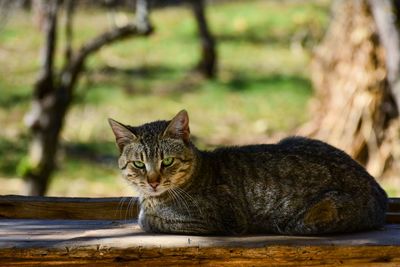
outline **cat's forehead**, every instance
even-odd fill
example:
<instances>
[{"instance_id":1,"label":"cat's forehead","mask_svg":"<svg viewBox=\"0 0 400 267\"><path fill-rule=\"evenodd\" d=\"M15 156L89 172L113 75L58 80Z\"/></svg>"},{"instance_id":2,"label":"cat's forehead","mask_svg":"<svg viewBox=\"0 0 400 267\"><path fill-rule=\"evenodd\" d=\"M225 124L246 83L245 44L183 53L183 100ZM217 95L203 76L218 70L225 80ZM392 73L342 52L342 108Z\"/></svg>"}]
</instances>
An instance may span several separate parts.
<instances>
[{"instance_id":1,"label":"cat's forehead","mask_svg":"<svg viewBox=\"0 0 400 267\"><path fill-rule=\"evenodd\" d=\"M157 141L167 128L169 122L167 121L155 121L153 122L147 123L140 126L132 127L132 130L137 137L142 141L147 143Z\"/></svg>"},{"instance_id":2,"label":"cat's forehead","mask_svg":"<svg viewBox=\"0 0 400 267\"><path fill-rule=\"evenodd\" d=\"M161 138L167 127L169 123L168 121L156 121L154 122L147 123L143 125L130 128L134 133L138 139L132 144L131 148L132 152L142 154L140 153L144 153L147 157L153 158L158 156L166 148L159 142L163 139Z\"/></svg>"},{"instance_id":3,"label":"cat's forehead","mask_svg":"<svg viewBox=\"0 0 400 267\"><path fill-rule=\"evenodd\" d=\"M162 154L171 155L182 152L185 148L184 143L181 141L162 137L170 121L155 121L140 126L134 127L130 127L131 130L135 135L138 139L133 142L126 148L125 153L129 155L138 155L144 153L148 158L157 157Z\"/></svg>"}]
</instances>

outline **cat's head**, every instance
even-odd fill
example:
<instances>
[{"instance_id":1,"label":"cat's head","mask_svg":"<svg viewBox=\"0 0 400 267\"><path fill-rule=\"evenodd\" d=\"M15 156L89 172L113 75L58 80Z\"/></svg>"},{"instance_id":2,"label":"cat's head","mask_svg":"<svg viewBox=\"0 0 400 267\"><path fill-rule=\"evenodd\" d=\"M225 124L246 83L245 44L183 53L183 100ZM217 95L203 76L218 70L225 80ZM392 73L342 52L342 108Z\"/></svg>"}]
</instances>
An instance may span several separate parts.
<instances>
[{"instance_id":1,"label":"cat's head","mask_svg":"<svg viewBox=\"0 0 400 267\"><path fill-rule=\"evenodd\" d=\"M193 146L190 141L189 119L186 111L182 110L170 121L157 121L134 127L128 126L113 120L109 119L110 125L115 135L117 145L120 151L119 166L125 179L131 184L138 189L139 193L145 197L156 197L161 195L169 190L176 188L186 183L190 178L193 172L196 158Z\"/></svg>"}]
</instances>

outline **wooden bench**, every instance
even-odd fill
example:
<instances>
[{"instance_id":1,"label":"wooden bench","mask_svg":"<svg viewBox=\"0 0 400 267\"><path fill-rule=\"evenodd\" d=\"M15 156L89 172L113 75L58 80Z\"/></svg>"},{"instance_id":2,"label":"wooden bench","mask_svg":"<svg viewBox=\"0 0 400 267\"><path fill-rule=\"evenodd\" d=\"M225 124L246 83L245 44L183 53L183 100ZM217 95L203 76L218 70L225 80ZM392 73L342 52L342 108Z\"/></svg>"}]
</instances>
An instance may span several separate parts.
<instances>
[{"instance_id":1,"label":"wooden bench","mask_svg":"<svg viewBox=\"0 0 400 267\"><path fill-rule=\"evenodd\" d=\"M0 266L62 265L67 266L80 265L99 266L122 265L146 266L191 265L200 264L214 266L240 266L244 265L259 266L327 266L400 266L400 199L391 198L387 218L387 225L382 229L374 231L341 235L301 237L270 235L233 237L166 235L143 233L136 223L137 207L127 198L67 198L45 197L0 196Z\"/></svg>"}]
</instances>

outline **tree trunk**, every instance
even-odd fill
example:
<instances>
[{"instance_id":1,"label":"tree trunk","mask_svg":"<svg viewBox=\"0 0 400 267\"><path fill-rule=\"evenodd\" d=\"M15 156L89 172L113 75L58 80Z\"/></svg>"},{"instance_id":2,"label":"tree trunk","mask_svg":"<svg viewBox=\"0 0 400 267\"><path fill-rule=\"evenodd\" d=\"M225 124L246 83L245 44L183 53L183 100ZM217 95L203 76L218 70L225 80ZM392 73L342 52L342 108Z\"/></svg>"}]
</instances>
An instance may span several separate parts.
<instances>
[{"instance_id":1,"label":"tree trunk","mask_svg":"<svg viewBox=\"0 0 400 267\"><path fill-rule=\"evenodd\" d=\"M395 160L400 158L398 136L399 131L398 110L395 100L394 90L398 79L398 66L392 71L389 63L391 54L387 46L383 45L382 31L378 30L377 18L372 12L371 1L377 5L384 4L381 0L377 1L359 0L336 0L333 5L333 18L325 38L316 50L312 63L312 79L316 91L317 99L313 108L314 119L302 128L298 133L307 135L324 140L344 150L365 166L372 175L379 177L387 170L394 166ZM394 24L388 25L391 30L395 29L394 39L398 34L393 20L388 19L382 23Z\"/></svg>"},{"instance_id":2,"label":"tree trunk","mask_svg":"<svg viewBox=\"0 0 400 267\"><path fill-rule=\"evenodd\" d=\"M136 24L139 31L143 32L147 32L152 30L152 26L151 25L149 15L150 13L150 9L149 0L136 0L136 15L135 13L136 19Z\"/></svg>"},{"instance_id":3,"label":"tree trunk","mask_svg":"<svg viewBox=\"0 0 400 267\"><path fill-rule=\"evenodd\" d=\"M392 92L398 109L400 106L400 39L398 30L400 10L400 1L395 0L392 7L392 4L390 0L369 0L373 16L375 20L380 41L386 52L386 64L388 80Z\"/></svg>"},{"instance_id":4,"label":"tree trunk","mask_svg":"<svg viewBox=\"0 0 400 267\"><path fill-rule=\"evenodd\" d=\"M206 18L205 13L205 5L203 0L189 0L193 11L194 16L196 20L198 28L198 31L201 43L201 57L200 61L197 66L196 69L206 77L211 78L215 77L217 68L217 54L216 49L215 40L209 29Z\"/></svg>"},{"instance_id":5,"label":"tree trunk","mask_svg":"<svg viewBox=\"0 0 400 267\"><path fill-rule=\"evenodd\" d=\"M27 193L31 195L43 195L47 188L50 175L54 169L55 161L55 154L59 132L61 125L55 120L56 110L58 103L55 93L56 91L53 78L54 72L54 55L56 46L57 16L59 5L59 1L48 1L44 7L45 12L43 24L43 29L45 37L45 43L41 53L41 70L37 81L34 87L32 109L26 118L27 124L31 131L31 142L28 159L27 165L23 174L28 186Z\"/></svg>"},{"instance_id":6,"label":"tree trunk","mask_svg":"<svg viewBox=\"0 0 400 267\"><path fill-rule=\"evenodd\" d=\"M64 57L65 61L63 69L57 72L54 67L57 27L57 17L60 1L49 0L46 5L45 23L44 27L45 37L45 44L42 53L42 64L41 71L37 83L35 84L31 111L26 117L26 123L31 131L31 143L27 161L21 163L22 165L23 175L27 182L27 193L30 195L44 195L48 187L51 176L55 168L59 139L66 114L73 98L74 89L87 57L94 53L104 46L125 38L137 35L146 35L151 32L139 32L135 24L131 24L105 32L94 38L86 43L76 52L72 51L72 13L73 11L72 0L65 1L67 14L65 23L66 43L64 51Z\"/></svg>"}]
</instances>

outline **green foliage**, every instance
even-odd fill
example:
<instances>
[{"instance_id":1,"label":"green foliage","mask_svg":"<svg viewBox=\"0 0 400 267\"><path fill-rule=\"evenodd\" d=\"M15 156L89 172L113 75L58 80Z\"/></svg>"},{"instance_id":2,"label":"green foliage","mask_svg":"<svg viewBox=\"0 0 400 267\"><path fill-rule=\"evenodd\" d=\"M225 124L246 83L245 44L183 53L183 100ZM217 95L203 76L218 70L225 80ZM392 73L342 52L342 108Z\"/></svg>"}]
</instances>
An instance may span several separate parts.
<instances>
[{"instance_id":1,"label":"green foliage","mask_svg":"<svg viewBox=\"0 0 400 267\"><path fill-rule=\"evenodd\" d=\"M319 42L327 25L330 1L326 0L300 1L275 1L254 0L228 2L208 6L207 14L212 30L218 40L219 72L216 80L208 81L190 73L200 57L196 25L190 11L184 8L167 8L153 11L152 18L156 31L150 38L135 38L126 40L105 48L90 58L86 65L86 73L82 76L76 92L75 102L66 119L61 142L62 146L57 161L58 168L50 187L49 195L102 196L129 194L133 192L120 180L116 165L117 151L107 121L108 117L134 125L157 119L169 119L184 107L189 111L191 131L197 144L203 148L212 147L218 144L234 144L265 141L270 137L282 132L286 135L308 119L307 103L312 95L308 66L313 45ZM23 117L29 108L32 86L38 74L40 46L43 42L42 35L31 21L30 14L22 13L14 15L0 34L0 60L8 64L0 69L0 125L4 126L0 133L0 177L22 176L30 168L26 158L28 144L25 135L27 130L23 124ZM78 9L75 21L74 48L78 47L110 26L106 15L103 11ZM7 181L16 179L3 179L0 193L7 193ZM59 32L57 52L63 49L63 35ZM58 53L56 66L60 67L63 62L62 53ZM392 196L399 192L388 185L386 188Z\"/></svg>"},{"instance_id":2,"label":"green foliage","mask_svg":"<svg viewBox=\"0 0 400 267\"><path fill-rule=\"evenodd\" d=\"M18 142L14 141L4 138L0 138L0 152L1 156L0 165L0 170L1 176L11 176L16 174L16 167L19 163L21 158L26 152L25 145L26 145L26 141L22 139Z\"/></svg>"},{"instance_id":3,"label":"green foliage","mask_svg":"<svg viewBox=\"0 0 400 267\"><path fill-rule=\"evenodd\" d=\"M22 177L26 177L26 175L30 172L32 172L32 167L29 163L29 160L27 156L22 156L21 160L19 161L17 165L16 172L17 176Z\"/></svg>"},{"instance_id":4,"label":"green foliage","mask_svg":"<svg viewBox=\"0 0 400 267\"><path fill-rule=\"evenodd\" d=\"M308 66L312 46L319 42L327 25L330 1L324 0L301 1L274 1L256 0L252 1L236 1L208 6L207 14L212 30L218 40L219 72L215 81L206 81L190 73L200 56L196 25L189 9L177 7L154 10L152 17L156 32L148 38L137 38L129 39L103 49L89 59L86 65L86 73L82 76L76 92L75 102L66 119L61 141L62 147L57 163L58 168L50 188L50 195L111 195L130 194L130 190L120 181L116 165L117 151L107 121L108 116L133 125L157 119L169 119L183 107L189 111L191 130L197 143L202 147L210 147L220 144L235 144L264 141L279 132L289 133L308 119L307 103L312 95ZM40 46L43 42L42 36L26 12L14 15L0 34L0 60L4 63L0 69L0 124L3 128L0 132L0 177L22 176L29 168L26 156L28 144L24 135L27 130L23 124L23 118L29 107L33 84L38 74ZM75 22L74 49L110 26L107 16L103 11L78 9ZM59 31L57 51L61 52L63 48L63 33ZM58 53L56 65L59 69L63 61L62 53ZM1 193L7 193L7 184L3 181Z\"/></svg>"}]
</instances>

